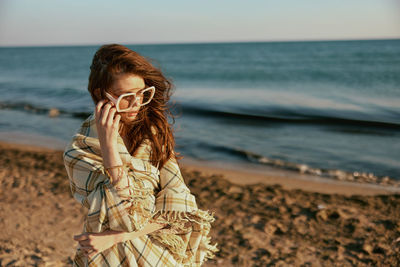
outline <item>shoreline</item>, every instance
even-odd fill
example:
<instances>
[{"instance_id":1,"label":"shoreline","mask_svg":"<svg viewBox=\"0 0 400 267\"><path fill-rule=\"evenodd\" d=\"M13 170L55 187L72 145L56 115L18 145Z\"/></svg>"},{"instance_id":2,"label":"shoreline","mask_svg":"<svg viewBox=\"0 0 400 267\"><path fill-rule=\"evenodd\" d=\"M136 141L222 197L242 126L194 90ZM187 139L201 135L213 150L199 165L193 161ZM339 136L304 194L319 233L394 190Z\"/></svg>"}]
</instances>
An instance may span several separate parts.
<instances>
[{"instance_id":1,"label":"shoreline","mask_svg":"<svg viewBox=\"0 0 400 267\"><path fill-rule=\"evenodd\" d=\"M318 266L362 266L368 263L373 266L397 266L399 262L400 242L395 243L399 235L400 201L400 194L389 194L373 188L334 181L328 184L319 180L310 182L289 175L280 171L268 172L255 168L248 170L236 170L237 166L220 166L215 162L190 161L186 159L178 162L186 184L195 198L198 208L213 214L215 219L211 228L211 244L217 243L219 251L214 259L205 262L204 267L223 266L309 266L314 264ZM0 234L0 266L70 266L73 261L77 245L72 236L81 233L88 210L71 195L70 185L62 157L62 150L29 145L0 142L0 165L5 167L0 170L0 191L1 199L0 212L3 216L0 225L3 230ZM41 231L36 230L39 224ZM301 190L293 189L300 186Z\"/></svg>"},{"instance_id":2,"label":"shoreline","mask_svg":"<svg viewBox=\"0 0 400 267\"><path fill-rule=\"evenodd\" d=\"M249 164L231 164L224 162L212 162L195 160L190 158L185 157L178 162L181 168L187 171L196 172L204 176L220 176L237 185L250 185L255 184L274 185L278 184L287 190L298 190L326 194L338 194L346 196L359 195L370 196L384 194L400 194L400 188L396 187L364 183L343 181L320 177L315 175L301 174L293 171L272 169L272 168L261 166L256 166ZM0 148L5 148L39 152L46 151L61 151L60 144L55 148L50 145L44 146L33 144L29 140L24 143L9 142L0 139Z\"/></svg>"},{"instance_id":3,"label":"shoreline","mask_svg":"<svg viewBox=\"0 0 400 267\"><path fill-rule=\"evenodd\" d=\"M191 159L182 160L182 167L192 171L200 170L202 174L207 176L215 174L221 174L225 178L231 182L240 185L248 185L261 183L267 185L273 185L278 184L287 190L295 190L297 189L309 192L313 192L325 194L339 194L347 196L356 195L363 195L396 194L400 194L400 188L392 186L388 186L373 184L335 180L333 179L320 177L315 175L301 174L293 171L279 170L274 170L271 168L257 168L245 170L232 164L223 166L219 165L213 165L212 163L195 161Z\"/></svg>"}]
</instances>

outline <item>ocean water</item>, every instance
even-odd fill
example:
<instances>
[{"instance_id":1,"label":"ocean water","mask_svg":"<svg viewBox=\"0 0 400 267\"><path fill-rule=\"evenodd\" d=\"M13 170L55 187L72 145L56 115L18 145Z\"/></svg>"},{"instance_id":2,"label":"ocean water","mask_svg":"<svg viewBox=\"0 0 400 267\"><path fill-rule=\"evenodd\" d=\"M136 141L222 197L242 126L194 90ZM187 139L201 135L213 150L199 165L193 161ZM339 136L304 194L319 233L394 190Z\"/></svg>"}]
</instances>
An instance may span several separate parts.
<instances>
[{"instance_id":1,"label":"ocean water","mask_svg":"<svg viewBox=\"0 0 400 267\"><path fill-rule=\"evenodd\" d=\"M363 40L355 41L229 43L149 45L128 45L134 50L149 58L174 82L173 111L176 116L174 127L177 144L176 150L186 157L200 160L255 164L342 179L353 179L362 178L367 181L381 180L386 177L400 181L400 40ZM91 59L99 46L71 46L67 47L32 47L0 48L0 133L30 133L67 143L82 122L93 110L94 106L86 89ZM60 115L54 118L47 116L51 108L59 109Z\"/></svg>"}]
</instances>

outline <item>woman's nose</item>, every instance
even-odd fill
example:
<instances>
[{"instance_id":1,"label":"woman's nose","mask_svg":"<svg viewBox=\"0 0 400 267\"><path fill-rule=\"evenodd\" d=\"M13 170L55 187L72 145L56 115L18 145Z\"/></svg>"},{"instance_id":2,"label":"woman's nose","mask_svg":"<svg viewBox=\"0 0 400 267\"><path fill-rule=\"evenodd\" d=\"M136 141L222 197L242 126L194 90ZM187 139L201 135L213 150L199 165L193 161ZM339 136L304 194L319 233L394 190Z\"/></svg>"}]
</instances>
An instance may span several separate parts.
<instances>
[{"instance_id":1,"label":"woman's nose","mask_svg":"<svg viewBox=\"0 0 400 267\"><path fill-rule=\"evenodd\" d=\"M137 96L134 104L134 107L139 107L141 103L140 102L141 99L138 97Z\"/></svg>"}]
</instances>

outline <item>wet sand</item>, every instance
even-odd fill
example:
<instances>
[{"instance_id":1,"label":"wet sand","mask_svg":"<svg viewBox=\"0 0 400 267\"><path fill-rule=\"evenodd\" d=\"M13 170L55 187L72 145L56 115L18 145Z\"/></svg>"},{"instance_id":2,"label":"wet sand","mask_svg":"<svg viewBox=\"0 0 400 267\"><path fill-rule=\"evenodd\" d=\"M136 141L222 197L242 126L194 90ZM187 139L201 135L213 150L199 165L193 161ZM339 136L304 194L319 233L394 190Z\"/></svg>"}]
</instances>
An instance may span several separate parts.
<instances>
[{"instance_id":1,"label":"wet sand","mask_svg":"<svg viewBox=\"0 0 400 267\"><path fill-rule=\"evenodd\" d=\"M211 227L212 241L217 242L220 250L214 259L207 262L204 266L398 266L400 262L400 244L393 241L400 236L400 194L393 188L297 176L282 172L268 173L257 170L242 171L231 166L218 168L205 163L182 160L180 164L182 173L189 188L196 197L199 208L214 212L216 220ZM81 232L85 210L71 196L67 175L62 160L62 151L25 145L18 145L0 142L0 203L0 260L0 266L70 266L76 245L72 238L73 235Z\"/></svg>"}]
</instances>

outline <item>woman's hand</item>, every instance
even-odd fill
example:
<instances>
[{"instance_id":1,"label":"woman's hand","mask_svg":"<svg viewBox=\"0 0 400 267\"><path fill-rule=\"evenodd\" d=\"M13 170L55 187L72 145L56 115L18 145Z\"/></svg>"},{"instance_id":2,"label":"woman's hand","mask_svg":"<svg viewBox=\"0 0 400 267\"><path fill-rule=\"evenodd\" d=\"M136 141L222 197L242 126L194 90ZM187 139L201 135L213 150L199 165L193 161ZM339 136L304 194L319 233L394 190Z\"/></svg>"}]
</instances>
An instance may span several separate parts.
<instances>
[{"instance_id":1,"label":"woman's hand","mask_svg":"<svg viewBox=\"0 0 400 267\"><path fill-rule=\"evenodd\" d=\"M102 150L110 149L117 147L117 140L120 118L121 120L121 115L117 114L116 116L116 108L112 102L107 102L104 100L100 100L96 106L95 111L96 125L99 139Z\"/></svg>"},{"instance_id":2,"label":"woman's hand","mask_svg":"<svg viewBox=\"0 0 400 267\"><path fill-rule=\"evenodd\" d=\"M122 161L119 154L117 146L117 141L119 125L120 120L121 116L119 114L115 115L116 109L114 105L110 102L106 102L105 100L100 100L96 106L95 111L96 124L101 151L103 159L103 163L105 167L116 166L121 165ZM116 177L117 171L114 169L110 171L113 177Z\"/></svg>"},{"instance_id":3,"label":"woman's hand","mask_svg":"<svg viewBox=\"0 0 400 267\"><path fill-rule=\"evenodd\" d=\"M109 248L115 244L117 243L116 240L116 231L109 231L111 230L100 233L85 233L78 235L74 236L74 240L79 242L81 249L86 255L91 257L98 253L99 253Z\"/></svg>"},{"instance_id":4,"label":"woman's hand","mask_svg":"<svg viewBox=\"0 0 400 267\"><path fill-rule=\"evenodd\" d=\"M128 232L124 232L111 230L107 230L103 232L99 233L85 233L78 235L74 236L74 240L79 242L81 249L87 256L91 257L111 247L116 244L121 242L125 242L156 231L162 229L168 229L171 227L167 224L154 222L146 225L142 229L138 231Z\"/></svg>"}]
</instances>

